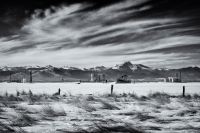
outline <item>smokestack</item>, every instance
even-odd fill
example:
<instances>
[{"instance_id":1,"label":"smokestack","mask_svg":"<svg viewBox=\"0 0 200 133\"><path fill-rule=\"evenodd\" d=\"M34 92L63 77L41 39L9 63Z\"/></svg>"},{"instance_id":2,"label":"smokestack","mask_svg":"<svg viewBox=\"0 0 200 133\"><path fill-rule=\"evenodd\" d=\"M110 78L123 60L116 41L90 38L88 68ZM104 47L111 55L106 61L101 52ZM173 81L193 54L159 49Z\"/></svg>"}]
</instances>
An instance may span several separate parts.
<instances>
[{"instance_id":1,"label":"smokestack","mask_svg":"<svg viewBox=\"0 0 200 133\"><path fill-rule=\"evenodd\" d=\"M30 83L32 83L32 71L30 71Z\"/></svg>"},{"instance_id":2,"label":"smokestack","mask_svg":"<svg viewBox=\"0 0 200 133\"><path fill-rule=\"evenodd\" d=\"M10 71L10 83L11 81L11 75L12 75Z\"/></svg>"},{"instance_id":3,"label":"smokestack","mask_svg":"<svg viewBox=\"0 0 200 133\"><path fill-rule=\"evenodd\" d=\"M101 75L98 75L99 80L98 78L99 81L100 83L101 79Z\"/></svg>"},{"instance_id":4,"label":"smokestack","mask_svg":"<svg viewBox=\"0 0 200 133\"><path fill-rule=\"evenodd\" d=\"M176 77L178 77L178 73L176 73Z\"/></svg>"}]
</instances>

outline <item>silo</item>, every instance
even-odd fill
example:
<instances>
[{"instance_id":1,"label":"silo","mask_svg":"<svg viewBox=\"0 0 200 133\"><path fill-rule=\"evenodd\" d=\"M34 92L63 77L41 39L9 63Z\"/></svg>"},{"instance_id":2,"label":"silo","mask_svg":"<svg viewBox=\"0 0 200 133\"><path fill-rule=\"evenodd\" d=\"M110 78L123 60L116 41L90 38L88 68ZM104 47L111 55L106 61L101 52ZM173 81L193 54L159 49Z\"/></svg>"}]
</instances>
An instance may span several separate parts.
<instances>
[{"instance_id":1,"label":"silo","mask_svg":"<svg viewBox=\"0 0 200 133\"><path fill-rule=\"evenodd\" d=\"M32 83L32 71L30 71L30 83Z\"/></svg>"},{"instance_id":2,"label":"silo","mask_svg":"<svg viewBox=\"0 0 200 133\"><path fill-rule=\"evenodd\" d=\"M103 73L102 78L102 80L105 81L105 75Z\"/></svg>"},{"instance_id":3,"label":"silo","mask_svg":"<svg viewBox=\"0 0 200 133\"><path fill-rule=\"evenodd\" d=\"M178 73L176 73L176 77L178 77Z\"/></svg>"},{"instance_id":4,"label":"silo","mask_svg":"<svg viewBox=\"0 0 200 133\"><path fill-rule=\"evenodd\" d=\"M94 82L94 74L91 74L91 82Z\"/></svg>"},{"instance_id":5,"label":"silo","mask_svg":"<svg viewBox=\"0 0 200 133\"><path fill-rule=\"evenodd\" d=\"M103 81L105 81L105 75L103 74L98 74L97 82L98 80L98 82Z\"/></svg>"},{"instance_id":6,"label":"silo","mask_svg":"<svg viewBox=\"0 0 200 133\"><path fill-rule=\"evenodd\" d=\"M97 81L100 82L101 80L101 74L98 74Z\"/></svg>"},{"instance_id":7,"label":"silo","mask_svg":"<svg viewBox=\"0 0 200 133\"><path fill-rule=\"evenodd\" d=\"M26 83L26 79L24 78L22 78L22 83Z\"/></svg>"}]
</instances>

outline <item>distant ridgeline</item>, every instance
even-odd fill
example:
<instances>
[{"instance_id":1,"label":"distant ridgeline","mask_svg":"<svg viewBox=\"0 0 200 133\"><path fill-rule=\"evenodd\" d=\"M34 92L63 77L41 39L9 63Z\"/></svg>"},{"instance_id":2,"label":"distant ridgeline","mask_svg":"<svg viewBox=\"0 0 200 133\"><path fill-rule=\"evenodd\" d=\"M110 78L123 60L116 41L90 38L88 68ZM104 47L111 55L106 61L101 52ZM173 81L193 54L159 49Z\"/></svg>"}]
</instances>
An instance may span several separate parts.
<instances>
[{"instance_id":1,"label":"distant ridgeline","mask_svg":"<svg viewBox=\"0 0 200 133\"><path fill-rule=\"evenodd\" d=\"M108 68L107 68L103 66L86 69L81 69L73 67L59 67L61 68L51 66L41 67L38 66L34 67L0 67L0 82L31 82L31 76L33 82L74 82L78 81L87 82L95 82L116 81L120 79L123 80L125 79L129 82L200 82L200 68L198 67L190 67L178 69L157 68L153 68L139 64L133 64L130 62L125 62L125 63ZM30 73L31 71L31 75L30 77Z\"/></svg>"}]
</instances>

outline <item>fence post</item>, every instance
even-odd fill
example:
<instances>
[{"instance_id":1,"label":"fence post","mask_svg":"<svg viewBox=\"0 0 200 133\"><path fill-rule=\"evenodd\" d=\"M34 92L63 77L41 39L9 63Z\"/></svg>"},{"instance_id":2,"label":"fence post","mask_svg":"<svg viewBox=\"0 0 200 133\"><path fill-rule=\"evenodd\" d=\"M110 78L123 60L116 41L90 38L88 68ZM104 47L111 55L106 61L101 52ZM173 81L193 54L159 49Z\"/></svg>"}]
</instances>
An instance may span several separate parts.
<instances>
[{"instance_id":1,"label":"fence post","mask_svg":"<svg viewBox=\"0 0 200 133\"><path fill-rule=\"evenodd\" d=\"M111 85L111 96L113 93L113 85Z\"/></svg>"},{"instance_id":2,"label":"fence post","mask_svg":"<svg viewBox=\"0 0 200 133\"><path fill-rule=\"evenodd\" d=\"M60 91L61 91L59 87L58 94L59 95L60 95Z\"/></svg>"},{"instance_id":3,"label":"fence post","mask_svg":"<svg viewBox=\"0 0 200 133\"><path fill-rule=\"evenodd\" d=\"M185 97L185 86L183 86L183 97Z\"/></svg>"}]
</instances>

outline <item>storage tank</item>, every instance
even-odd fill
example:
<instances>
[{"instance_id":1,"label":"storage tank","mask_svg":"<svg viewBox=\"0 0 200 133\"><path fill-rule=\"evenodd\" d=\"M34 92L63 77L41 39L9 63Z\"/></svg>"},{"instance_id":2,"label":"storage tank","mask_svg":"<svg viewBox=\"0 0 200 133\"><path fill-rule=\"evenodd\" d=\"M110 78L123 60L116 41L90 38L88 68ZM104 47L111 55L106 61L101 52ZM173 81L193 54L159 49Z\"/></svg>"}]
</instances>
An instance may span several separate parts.
<instances>
[{"instance_id":1,"label":"storage tank","mask_svg":"<svg viewBox=\"0 0 200 133\"><path fill-rule=\"evenodd\" d=\"M95 74L91 74L91 82L94 82L95 80Z\"/></svg>"}]
</instances>

